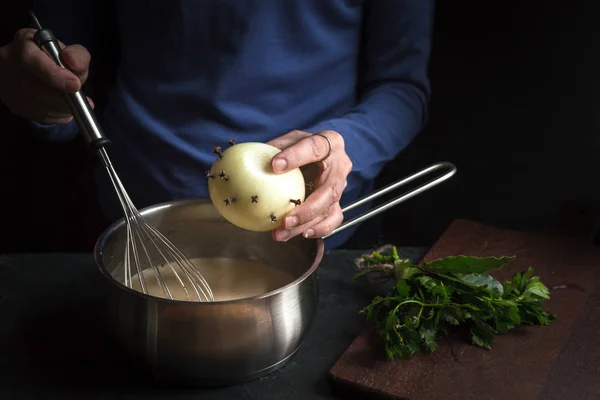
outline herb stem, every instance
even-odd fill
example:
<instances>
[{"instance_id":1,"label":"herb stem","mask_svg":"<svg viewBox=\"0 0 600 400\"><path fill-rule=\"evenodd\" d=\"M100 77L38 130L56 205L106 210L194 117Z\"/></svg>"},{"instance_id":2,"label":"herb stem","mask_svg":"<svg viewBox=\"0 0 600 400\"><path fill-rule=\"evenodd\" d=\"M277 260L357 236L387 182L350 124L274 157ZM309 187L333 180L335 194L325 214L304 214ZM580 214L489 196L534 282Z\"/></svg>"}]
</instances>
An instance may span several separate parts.
<instances>
[{"instance_id":1,"label":"herb stem","mask_svg":"<svg viewBox=\"0 0 600 400\"><path fill-rule=\"evenodd\" d=\"M452 256L417 265L399 257L395 246L386 246L387 251L376 251L361 258L361 263L356 265L361 271L356 277L372 273L385 273L397 282L386 296L376 296L369 305L360 311L367 314L368 320L374 322L378 333L383 340L388 358L405 358L423 350L434 352L438 345L438 338L458 326L464 326L469 334L470 342L480 348L491 349L495 335L508 332L520 325L547 325L555 320L555 315L542 311L542 304L549 296L549 291L538 277L534 277L532 269L513 275L511 279L501 283L486 272L495 270L512 261L515 257L494 257Z\"/></svg>"},{"instance_id":2,"label":"herb stem","mask_svg":"<svg viewBox=\"0 0 600 400\"><path fill-rule=\"evenodd\" d=\"M397 312L398 308L404 305L409 304L417 304L421 306L422 307L441 307L445 306L443 304L433 303L424 303L420 301L416 300L406 300L402 302L401 302L395 306L394 311L395 312Z\"/></svg>"}]
</instances>

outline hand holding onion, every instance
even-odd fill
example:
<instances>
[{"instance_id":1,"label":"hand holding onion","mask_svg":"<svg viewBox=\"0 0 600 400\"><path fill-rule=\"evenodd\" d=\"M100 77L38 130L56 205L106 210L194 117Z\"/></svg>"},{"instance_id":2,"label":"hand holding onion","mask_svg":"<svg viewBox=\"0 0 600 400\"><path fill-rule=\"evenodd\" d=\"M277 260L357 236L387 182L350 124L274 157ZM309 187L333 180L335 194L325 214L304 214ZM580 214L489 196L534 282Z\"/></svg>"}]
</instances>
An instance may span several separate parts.
<instances>
[{"instance_id":1,"label":"hand holding onion","mask_svg":"<svg viewBox=\"0 0 600 400\"><path fill-rule=\"evenodd\" d=\"M333 131L324 131L316 135L300 131L292 131L267 143L246 143L236 144L223 151L218 146L215 150L218 157L207 174L211 200L220 214L232 224L251 231L273 231L274 240L285 241L300 234L307 238L318 238L328 234L342 223L343 217L339 201L346 186L346 179L353 166L344 149L344 141L341 135ZM314 181L306 182L299 167L314 164L320 168ZM315 190L306 198L306 186Z\"/></svg>"}]
</instances>

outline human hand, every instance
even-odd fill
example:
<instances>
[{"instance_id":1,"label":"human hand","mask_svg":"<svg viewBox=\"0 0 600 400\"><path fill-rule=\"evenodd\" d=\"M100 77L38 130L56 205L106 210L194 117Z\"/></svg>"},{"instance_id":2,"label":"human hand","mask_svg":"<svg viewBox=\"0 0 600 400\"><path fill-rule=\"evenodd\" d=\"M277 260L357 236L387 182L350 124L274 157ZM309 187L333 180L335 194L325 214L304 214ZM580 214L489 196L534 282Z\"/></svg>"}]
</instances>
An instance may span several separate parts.
<instances>
[{"instance_id":1,"label":"human hand","mask_svg":"<svg viewBox=\"0 0 600 400\"><path fill-rule=\"evenodd\" d=\"M272 168L277 173L283 173L295 168L313 165L317 167L312 190L304 202L288 213L283 219L281 227L273 231L273 239L280 241L286 241L300 234L307 238L319 238L330 233L343 222L343 216L339 202L347 184L347 177L352 169L352 163L345 151L345 145L343 137L337 132L329 130L323 131L316 134L294 130L267 143L283 150L272 158Z\"/></svg>"},{"instance_id":2,"label":"human hand","mask_svg":"<svg viewBox=\"0 0 600 400\"><path fill-rule=\"evenodd\" d=\"M73 118L64 98L65 93L74 93L81 89L88 76L88 70L91 57L88 51L81 45L66 46L59 42L62 52L63 61L70 71L57 65L46 53L37 46L33 39L36 29L21 29L16 33L12 42L0 48L0 101L5 104L11 112L24 118L43 124L61 124L69 122ZM94 103L88 98L92 107Z\"/></svg>"}]
</instances>

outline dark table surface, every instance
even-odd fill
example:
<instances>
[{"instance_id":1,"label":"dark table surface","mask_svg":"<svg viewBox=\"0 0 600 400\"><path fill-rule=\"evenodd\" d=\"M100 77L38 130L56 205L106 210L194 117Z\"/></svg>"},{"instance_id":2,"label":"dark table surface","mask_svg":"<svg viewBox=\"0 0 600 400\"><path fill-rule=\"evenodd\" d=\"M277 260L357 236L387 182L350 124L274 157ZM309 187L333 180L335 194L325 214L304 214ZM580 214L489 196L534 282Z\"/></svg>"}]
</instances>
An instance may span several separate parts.
<instances>
[{"instance_id":1,"label":"dark table surface","mask_svg":"<svg viewBox=\"0 0 600 400\"><path fill-rule=\"evenodd\" d=\"M102 316L101 301L106 289L106 282L97 270L91 254L42 254L0 255L0 399L261 399L332 399L326 377L330 368L366 325L364 316L357 313L382 289L371 285L362 280L353 280L354 271L352 261L365 252L340 250L327 254L318 270L320 286L320 306L315 322L299 353L285 366L267 377L237 386L215 389L168 389L152 386L133 371L122 354L117 351L105 329ZM400 253L416 262L424 255L427 248L403 248Z\"/></svg>"}]
</instances>

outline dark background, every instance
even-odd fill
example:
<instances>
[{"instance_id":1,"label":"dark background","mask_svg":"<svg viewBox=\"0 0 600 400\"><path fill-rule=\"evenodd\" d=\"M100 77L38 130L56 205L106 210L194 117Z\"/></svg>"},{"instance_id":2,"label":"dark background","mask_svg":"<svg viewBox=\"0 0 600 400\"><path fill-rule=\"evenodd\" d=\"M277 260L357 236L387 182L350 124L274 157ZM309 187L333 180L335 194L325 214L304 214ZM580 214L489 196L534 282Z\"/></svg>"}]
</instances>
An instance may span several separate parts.
<instances>
[{"instance_id":1,"label":"dark background","mask_svg":"<svg viewBox=\"0 0 600 400\"><path fill-rule=\"evenodd\" d=\"M600 114L596 110L600 101L598 25L598 2L593 0L568 2L532 0L508 1L439 0L430 72L433 88L429 124L416 141L382 172L379 180L382 185L442 159L457 164L458 173L451 181L388 212L383 216L384 230L381 240L406 245L427 245L436 239L455 217L464 217L518 229L538 229L556 224L559 204L565 200L595 200L600 198L597 156L600 152ZM23 124L0 107L0 196L2 215L0 252L89 251L104 225L99 214L91 171L93 159L79 140L70 143L50 144L37 142L28 135ZM8 43L17 29L27 24L27 1L5 1L0 1L0 44Z\"/></svg>"}]
</instances>

